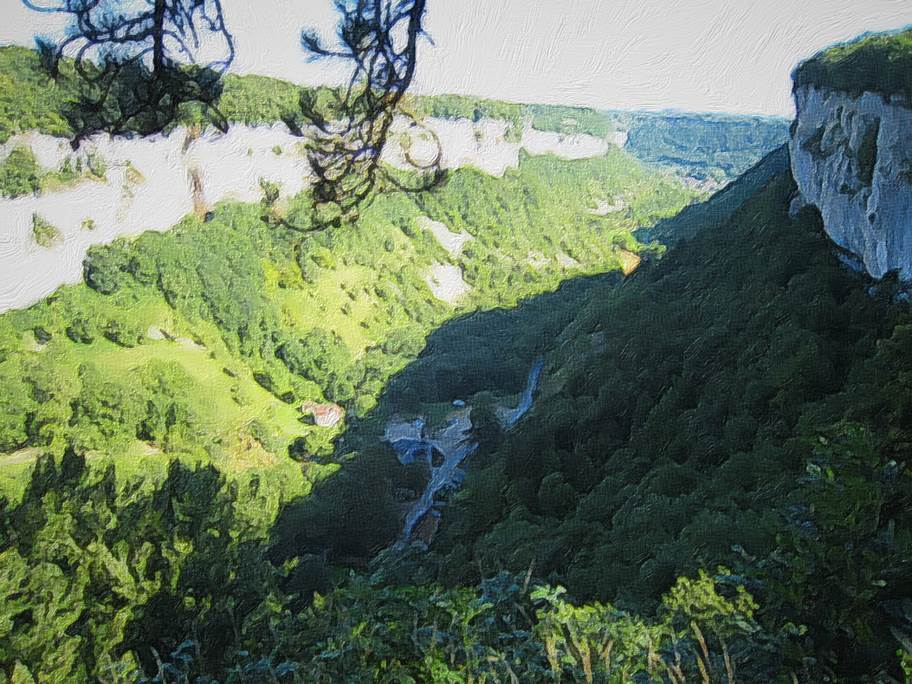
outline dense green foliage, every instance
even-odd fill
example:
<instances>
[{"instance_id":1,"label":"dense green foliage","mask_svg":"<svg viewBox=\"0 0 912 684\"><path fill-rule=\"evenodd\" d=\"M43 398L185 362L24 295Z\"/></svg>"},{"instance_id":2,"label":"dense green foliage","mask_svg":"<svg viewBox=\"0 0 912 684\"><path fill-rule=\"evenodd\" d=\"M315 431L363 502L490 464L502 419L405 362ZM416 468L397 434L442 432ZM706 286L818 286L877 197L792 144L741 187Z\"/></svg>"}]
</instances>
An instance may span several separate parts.
<instances>
[{"instance_id":1,"label":"dense green foliage","mask_svg":"<svg viewBox=\"0 0 912 684\"><path fill-rule=\"evenodd\" d=\"M0 52L0 143L6 142L11 135L32 130L37 130L53 135L66 136L70 134L69 126L62 113L62 104L67 97L72 95L67 89L65 82L59 85L43 70L35 51L19 47L1 47Z\"/></svg>"},{"instance_id":2,"label":"dense green foliage","mask_svg":"<svg viewBox=\"0 0 912 684\"><path fill-rule=\"evenodd\" d=\"M665 244L671 245L682 239L691 239L707 226L726 223L745 202L758 192L774 177L788 170L790 162L788 148L783 146L774 150L730 184L703 202L695 203L688 206L675 216L658 222L654 227L645 229L637 234L638 238L643 241L657 240Z\"/></svg>"},{"instance_id":3,"label":"dense green foliage","mask_svg":"<svg viewBox=\"0 0 912 684\"><path fill-rule=\"evenodd\" d=\"M585 305L594 290L604 282L619 282L621 277L619 273L567 280L557 291L526 299L514 308L501 308L470 314L445 323L429 335L421 355L390 380L381 398L378 414L417 413L425 406L486 391L505 391L512 395L524 386L532 359L547 351L554 338L573 320L577 311ZM535 334L524 334L533 329Z\"/></svg>"},{"instance_id":4,"label":"dense green foliage","mask_svg":"<svg viewBox=\"0 0 912 684\"><path fill-rule=\"evenodd\" d=\"M40 246L46 248L52 247L61 240L61 234L58 228L37 213L32 215L32 232L34 241Z\"/></svg>"},{"instance_id":5,"label":"dense green foliage","mask_svg":"<svg viewBox=\"0 0 912 684\"><path fill-rule=\"evenodd\" d=\"M49 459L39 461L21 502L11 507L0 501L0 531L8 542L0 554L0 662L16 682L137 681L145 670L171 682L209 681L212 674L227 682L522 681L612 681L634 677L694 677L701 671L751 677L770 672L776 649L760 658L754 648L763 633L753 616L757 606L737 579L722 567L714 574L680 579L664 597L656 619L640 618L600 603L575 606L561 589L502 573L473 588L445 589L431 583L404 585L402 579L415 580L414 549L390 551L377 561L370 576L352 576L306 605L279 588L286 571L269 564L261 543L248 533L235 510L239 498L262 503L260 482L241 490L227 485L211 467L190 468L174 462L161 482L136 481L119 488L112 468L99 474L69 450L58 465Z\"/></svg>"},{"instance_id":6,"label":"dense green foliage","mask_svg":"<svg viewBox=\"0 0 912 684\"><path fill-rule=\"evenodd\" d=\"M500 180L465 168L428 193L382 195L352 224L314 234L306 196L284 203L266 182L261 205L222 204L204 220L190 216L176 229L94 248L85 262L86 284L62 288L39 305L0 317L0 681L355 682L899 681L912 673L912 470L912 318L906 294L891 277L876 283L841 266L814 210L786 212L793 185L779 150L726 192L672 219L692 195L614 150L604 158L574 162L526 157ZM429 475L423 466L401 466L380 436L389 416L447 411L455 397L468 400L479 446L429 548L397 544L405 492L420 490ZM631 145L646 159L713 177L733 173L748 160L744 153L781 141L780 124L640 115ZM42 81L29 50L0 49L0 78L22 78L22 101L0 101L0 137L31 127L52 133L64 86ZM434 116L496 116L567 132L607 133L609 123L596 112L445 97L412 102ZM259 124L295 116L299 88L272 79L228 78L221 104L232 120ZM546 359L545 380L530 414L507 433L496 427L494 400L520 389L532 358ZM29 193L46 183L79 180L82 169L59 169L50 181L17 151L0 171L6 195ZM457 267L469 290L450 303L432 296L435 266ZM344 405L347 419L333 429L307 423L299 405L327 400ZM447 252L427 219L468 237L461 250ZM35 240L52 244L57 229L35 215ZM601 217L595 208L619 198L625 209ZM628 279L615 272L642 256L644 264ZM677 243L668 253L650 237Z\"/></svg>"},{"instance_id":7,"label":"dense green foliage","mask_svg":"<svg viewBox=\"0 0 912 684\"><path fill-rule=\"evenodd\" d=\"M358 424L345 438L359 455L306 499L285 507L273 531L278 560L327 552L337 561L370 554L397 535L395 490L421 488L426 473L396 466L389 449L375 444L389 415L427 413L456 397L467 397L481 419L489 392L519 391L532 358L551 348L545 385L532 413L508 435L479 432L483 450L472 457L467 479L443 515L443 523L419 571L449 586L465 586L502 571L519 572L529 568L584 601L606 601L640 614L661 610L661 597L679 577L722 562L734 568L758 600L760 629L752 646L754 663L764 662L774 641L778 673L795 672L801 681L898 678L912 624L908 603L912 482L908 468L908 382L910 313L890 280L877 285L842 267L812 210L793 221L785 213L792 185L780 167L773 178L762 168L736 192L737 208L712 202L692 219L704 225L662 259L621 284L608 279L581 280L512 310L481 313L448 323L430 337L424 354L389 383L373 422ZM367 526L360 512L368 504L376 518Z\"/></svg>"},{"instance_id":8,"label":"dense green foliage","mask_svg":"<svg viewBox=\"0 0 912 684\"><path fill-rule=\"evenodd\" d=\"M908 633L910 612L901 606L911 580L907 563L912 554L909 513L912 484L908 469L908 380L910 315L906 303L893 303L890 282L874 286L840 266L814 212L793 221L785 214L790 181L780 176L725 223L707 228L622 285L595 285L586 303L553 345L538 406L517 428L479 453L434 542L432 565L441 581L463 584L503 569L517 571L531 566L582 599L609 601L629 609L649 611L678 576L721 562L740 568L761 604L761 621L771 633L799 624L790 647L796 672L802 658L815 658L815 680L832 671L842 677L896 671L894 632ZM540 332L532 319L510 333L537 339ZM468 356L475 366L497 368L498 356Z\"/></svg>"},{"instance_id":9,"label":"dense green foliage","mask_svg":"<svg viewBox=\"0 0 912 684\"><path fill-rule=\"evenodd\" d=\"M140 669L180 682L211 675L223 681L693 681L770 681L793 674L800 682L901 677L897 655L912 626L907 603L911 482L906 465L910 315L889 281L876 286L839 266L813 211L792 221L784 211L791 183L780 175L719 226L708 227L629 279L585 278L510 311L493 311L453 320L432 336L425 354L387 387L377 414L424 407L445 398L519 386L527 360L546 350L549 371L535 409L513 432L485 441L430 550L391 547L372 562L369 574L339 574L334 565L365 560L395 536L399 521L390 492L414 476L381 447L368 448L284 508L276 523L252 517L247 508L276 510L271 487L259 477L226 481L212 467L175 463L157 477L134 480L91 467L69 450L58 465L41 460L18 503L0 509L5 538L3 584L6 632L0 629L0 650L6 671L57 682L107 671L129 682ZM168 434L170 415L193 426L193 406L132 409L129 396L90 386L75 412L96 411L84 425L85 440L131 412L149 434ZM143 383L172 388L152 395L188 396L176 369L162 366L142 373ZM323 334L301 338L303 348L339 350L338 342ZM46 649L47 633L66 634L60 650ZM187 432L177 433L172 452L187 448ZM82 369L82 383L112 382ZM112 398L107 409L91 408L98 396ZM370 420L351 433L350 446L358 442ZM31 611L60 596L38 619Z\"/></svg>"},{"instance_id":10,"label":"dense green foliage","mask_svg":"<svg viewBox=\"0 0 912 684\"><path fill-rule=\"evenodd\" d=\"M570 107L555 105L525 105L524 110L525 115L530 117L533 128L544 131L554 131L566 134L574 134L583 133L599 137L605 137L620 127L617 117L591 108L577 107Z\"/></svg>"},{"instance_id":11,"label":"dense green foliage","mask_svg":"<svg viewBox=\"0 0 912 684\"><path fill-rule=\"evenodd\" d=\"M512 122L515 131L519 132L527 120L537 130L559 132L565 134L587 134L599 137L604 137L616 130L617 125L614 117L607 113L590 108L549 105L527 105L459 95L438 95L412 98L410 105L419 116L453 119L463 118L478 121L483 118L498 119Z\"/></svg>"},{"instance_id":12,"label":"dense green foliage","mask_svg":"<svg viewBox=\"0 0 912 684\"><path fill-rule=\"evenodd\" d=\"M523 106L519 104L460 95L442 95L430 97L410 97L406 104L420 117L430 117L452 119L466 118L477 122L483 118L501 119L512 122L515 128L520 129L522 125L523 113Z\"/></svg>"},{"instance_id":13,"label":"dense green foliage","mask_svg":"<svg viewBox=\"0 0 912 684\"><path fill-rule=\"evenodd\" d=\"M78 99L78 90L71 62L64 60L61 64L61 75L56 79L51 79L42 68L36 51L21 47L7 46L0 48L0 142L4 142L12 135L33 130L60 136L69 136L73 133L64 114L67 104ZM257 76L239 76L231 74L225 77L217 105L219 110L228 121L249 124L270 124L284 121L301 122L299 101L303 88L281 80ZM199 106L188 104L182 106L178 123L191 124L204 122Z\"/></svg>"},{"instance_id":14,"label":"dense green foliage","mask_svg":"<svg viewBox=\"0 0 912 684\"><path fill-rule=\"evenodd\" d=\"M531 158L501 180L467 169L427 196L382 196L355 226L307 237L261 218L258 206L222 205L207 223L192 218L173 231L94 249L85 269L89 286L66 287L44 304L0 318L3 448L64 454L59 467L43 461L4 513L8 620L0 645L8 675L18 666L52 680L115 668L156 670L151 647L178 672L275 671L309 680L352 672L367 681L389 671L425 680L438 670L457 677L514 671L521 681L548 680L555 667L580 681L608 666L655 674L679 652L685 672L732 667L751 676L787 669L813 678L896 672L894 635L910 628L903 602L910 488L904 462L908 306L892 303L889 282L870 295L865 280L840 268L814 214L787 218L788 179L780 177L719 225L707 227L622 284L601 278L582 280L518 308L454 320L432 337L425 355L392 383L388 380L421 351L424 335L457 312L515 303L566 278L554 255L568 249L582 274L617 266L617 249L639 249L629 231L681 206L681 194L617 156L577 163ZM530 358L548 349L548 376L536 410L511 434L488 436L427 557L379 583L355 578L333 590L336 564L364 561L398 533L397 487L420 487L422 473L398 466L386 449L353 431L339 464L314 461L335 433L302 424L294 403L335 398L374 430L383 416L481 392L518 390ZM721 562L737 569L730 580L754 593L747 629L714 636L669 617L668 598L684 585L683 600L707 594L679 579ZM547 588L488 603L489 581L472 590L455 588L527 568L586 603L573 607ZM474 289L459 308L431 298L421 269L449 259L461 266ZM579 646L560 641L563 620L591 631L591 651L617 633L616 658L586 664ZM426 215L474 236L459 257L446 254L417 219ZM634 201L627 216L594 217L593 199L627 188ZM463 631L405 643L415 624L440 624L444 609ZM188 509L179 492L199 486L222 504ZM288 225L307 223L305 198L284 209ZM505 614L526 613L529 626L507 636ZM50 657L45 638L62 631L69 638L58 657ZM219 520L184 529L160 516L171 509L180 520ZM302 473L288 468L287 447L308 461ZM49 585L67 602L45 612ZM407 585L423 575L452 588ZM385 614L389 632L364 631ZM240 562L249 570L220 591ZM117 596L85 609L85 596ZM527 258L533 251L552 258L551 267ZM329 595L303 611L314 589ZM87 470L70 447L99 464Z\"/></svg>"},{"instance_id":15,"label":"dense green foliage","mask_svg":"<svg viewBox=\"0 0 912 684\"><path fill-rule=\"evenodd\" d=\"M0 195L13 198L37 192L41 186L40 178L43 172L29 147L19 146L12 150L0 164Z\"/></svg>"},{"instance_id":16,"label":"dense green foliage","mask_svg":"<svg viewBox=\"0 0 912 684\"><path fill-rule=\"evenodd\" d=\"M0 196L14 198L43 191L54 190L86 180L104 181L107 168L106 164L98 155L92 154L87 155L84 162L81 156L68 156L56 170L46 170L40 166L31 149L26 145L17 145L0 163Z\"/></svg>"},{"instance_id":17,"label":"dense green foliage","mask_svg":"<svg viewBox=\"0 0 912 684\"><path fill-rule=\"evenodd\" d=\"M358 224L302 237L310 216L306 196L283 207L223 204L205 221L190 217L175 229L91 249L85 265L86 285L65 287L37 306L0 316L0 446L5 488L17 504L7 529L19 529L21 516L38 518L50 524L41 542L3 536L11 574L2 600L13 606L15 630L4 635L4 669L14 667L13 656L41 677L64 681L97 672L136 648L145 668L151 667L148 644L167 654L171 637L204 637L216 663L223 662L218 639L197 634L222 623L199 628L192 615L205 621L230 609L231 598L218 594L222 575L194 589L211 611L199 616L184 582L200 582L191 552L204 542L179 536L167 518L156 517L176 478L204 478L231 503L232 513L219 512L218 542L204 563L230 573L237 562L233 545L261 538L282 506L295 496L307 500L312 487L339 467L324 460L340 430L308 425L297 406L305 400L342 402L352 420L371 411L387 380L420 352L426 335L450 316L473 309L515 305L520 299L553 289L566 277L618 268L624 254L643 250L631 231L677 212L690 197L678 185L648 173L620 150L602 159L565 163L549 157L523 158L520 168L499 179L468 169L452 173L447 184L424 196L384 195L364 212ZM458 265L472 289L457 306L433 298L426 281L434 263ZM50 463L36 468L28 485L27 473L41 452L72 459L83 453L91 466L76 484L55 481ZM324 532L341 523L373 540L389 535L398 523L382 514L383 491L370 527L354 516L315 523ZM459 255L447 253L420 220L431 217L474 237ZM40 544L63 538L54 515L27 512L50 508L62 515L88 509L68 523L75 540L64 556L45 554ZM305 596L331 572L323 562L302 565L286 582ZM590 211L600 197L629 196L631 208L621 216L597 217ZM42 591L48 583L68 601L45 620L31 620L27 611L49 607ZM57 660L46 655L47 638L65 630L70 637ZM135 514L162 522L157 533L125 527ZM373 487L362 487L362 497L389 486L388 462ZM85 596L117 596L82 612ZM61 573L67 586L45 578L44 572ZM125 528L97 537L123 517ZM179 604L185 617L165 618ZM95 489L108 498L103 505L92 498ZM148 560L152 547L167 560ZM114 559L135 574L129 581ZM467 199L474 196L486 198L484 206Z\"/></svg>"},{"instance_id":18,"label":"dense green foliage","mask_svg":"<svg viewBox=\"0 0 912 684\"><path fill-rule=\"evenodd\" d=\"M117 674L137 662L132 654L121 662L121 654L134 650L150 669L155 669L149 646L160 647L165 634L192 630L211 645L212 652L221 653L236 616L245 616L267 596L273 571L253 550L234 537L245 528L235 515L234 501L239 496L262 503L256 484L239 491L229 487L212 467L192 469L175 462L160 483L141 480L119 485L112 466L102 472L87 467L83 458L68 450L58 464L47 458L38 462L21 503L12 508L0 500L0 534L4 540L0 558L0 679L6 681L4 671L29 670L38 682L130 681Z\"/></svg>"},{"instance_id":19,"label":"dense green foliage","mask_svg":"<svg viewBox=\"0 0 912 684\"><path fill-rule=\"evenodd\" d=\"M856 96L866 92L876 92L885 96L900 95L912 101L912 29L899 32L867 35L846 44L833 47L823 51L798 66L794 73L794 85L796 89L810 86L845 92Z\"/></svg>"}]
</instances>

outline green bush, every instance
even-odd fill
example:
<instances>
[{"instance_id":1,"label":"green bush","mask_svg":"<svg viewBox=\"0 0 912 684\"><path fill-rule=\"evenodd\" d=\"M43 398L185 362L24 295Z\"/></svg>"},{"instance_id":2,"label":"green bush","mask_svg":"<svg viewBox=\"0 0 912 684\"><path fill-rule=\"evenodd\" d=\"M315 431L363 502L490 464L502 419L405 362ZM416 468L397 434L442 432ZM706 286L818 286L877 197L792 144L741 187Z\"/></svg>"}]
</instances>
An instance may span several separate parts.
<instances>
[{"instance_id":1,"label":"green bush","mask_svg":"<svg viewBox=\"0 0 912 684\"><path fill-rule=\"evenodd\" d=\"M87 169L91 175L99 179L105 179L108 167L107 168L107 163L98 153L89 153L87 156Z\"/></svg>"},{"instance_id":2,"label":"green bush","mask_svg":"<svg viewBox=\"0 0 912 684\"><path fill-rule=\"evenodd\" d=\"M57 244L63 238L59 229L35 212L32 217L32 232L35 242L42 247L49 248Z\"/></svg>"},{"instance_id":3,"label":"green bush","mask_svg":"<svg viewBox=\"0 0 912 684\"><path fill-rule=\"evenodd\" d=\"M877 284L840 266L816 212L808 209L793 221L786 212L793 182L782 172L723 223L707 217L701 230L619 287L606 282L593 286L580 306L568 296L550 306L574 311L545 356L550 379L531 416L478 452L433 544L431 568L449 585L476 581L486 568L502 567L519 572L528 567L557 578L581 601L610 601L650 612L679 576L722 561L764 587L760 620L771 633L798 624L789 666L799 672L808 658L830 662L839 679L855 680L880 671L896 676L895 632L910 633L906 619L891 612L892 576L904 574L912 540L889 531L911 524L902 502L912 495L912 477L894 458L906 438L901 417L910 406L910 312L890 280ZM424 386L437 382L449 396L459 396L453 377L482 388L485 376L501 372L503 357L532 358L534 346L520 354L512 350L515 338L555 339L533 315L519 319L501 346L477 341L475 327L465 324L461 335L450 332L445 349L432 337L416 369L391 384L386 401L393 410L404 393L421 395ZM849 643L842 637L848 624L857 637Z\"/></svg>"},{"instance_id":4,"label":"green bush","mask_svg":"<svg viewBox=\"0 0 912 684\"><path fill-rule=\"evenodd\" d=\"M64 66L64 78L59 82L49 77L41 65L36 51L24 47L6 46L0 48L0 143L5 143L12 135L32 130L36 130L52 135L67 136L72 132L62 113L63 104L70 96L71 92L67 77L69 66Z\"/></svg>"},{"instance_id":5,"label":"green bush","mask_svg":"<svg viewBox=\"0 0 912 684\"><path fill-rule=\"evenodd\" d=\"M843 92L856 96L866 92L876 92L885 96L900 95L912 101L912 28L897 32L867 35L848 43L827 49L800 64L793 73L795 89L810 86Z\"/></svg>"},{"instance_id":6,"label":"green bush","mask_svg":"<svg viewBox=\"0 0 912 684\"><path fill-rule=\"evenodd\" d=\"M0 164L0 195L13 198L29 194L37 193L41 187L42 170L39 166L30 148L26 146L16 146Z\"/></svg>"}]
</instances>

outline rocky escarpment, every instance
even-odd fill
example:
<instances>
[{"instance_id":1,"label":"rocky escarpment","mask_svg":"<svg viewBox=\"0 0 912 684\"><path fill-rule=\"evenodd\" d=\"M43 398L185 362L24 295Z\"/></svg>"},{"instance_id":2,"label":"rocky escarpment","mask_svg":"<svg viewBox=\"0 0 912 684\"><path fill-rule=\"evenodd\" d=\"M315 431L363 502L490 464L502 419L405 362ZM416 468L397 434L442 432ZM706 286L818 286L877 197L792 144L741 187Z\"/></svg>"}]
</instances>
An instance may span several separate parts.
<instances>
[{"instance_id":1,"label":"rocky escarpment","mask_svg":"<svg viewBox=\"0 0 912 684\"><path fill-rule=\"evenodd\" d=\"M293 195L309 185L311 173L304 151L304 140L291 134L283 124L256 127L237 124L224 134L211 129L201 132L178 128L169 134L122 140L100 135L85 142L78 153L73 153L68 140L33 132L16 136L0 147L0 163L17 147L28 147L45 173L67 164L84 166L89 158L101 160L106 170L103 178L83 179L47 193L0 199L0 311L27 306L48 295L63 284L77 282L82 278L84 257L91 246L150 230L165 231L193 211L201 214L222 199L256 203L263 195L261 179L277 184L283 197ZM563 135L526 126L516 139L507 135L510 123L502 120L428 119L424 123L440 143L441 167L451 169L469 166L498 177L519 165L520 154L552 154L565 160L604 156L613 142L590 135ZM458 267L442 267L434 293L446 301L455 301L466 291ZM410 131L406 121L398 121L391 142L385 151L384 161L406 169L401 141ZM37 239L35 220L43 221L54 233L42 242ZM413 155L422 144L421 138L410 141Z\"/></svg>"},{"instance_id":2,"label":"rocky escarpment","mask_svg":"<svg viewBox=\"0 0 912 684\"><path fill-rule=\"evenodd\" d=\"M858 258L870 275L878 278L895 269L904 280L912 279L912 104L902 96L867 92L852 94L830 88L801 85L795 91L797 114L790 141L792 172L801 194L793 206L797 208L805 203L814 205L820 210L826 231L835 243Z\"/></svg>"}]
</instances>

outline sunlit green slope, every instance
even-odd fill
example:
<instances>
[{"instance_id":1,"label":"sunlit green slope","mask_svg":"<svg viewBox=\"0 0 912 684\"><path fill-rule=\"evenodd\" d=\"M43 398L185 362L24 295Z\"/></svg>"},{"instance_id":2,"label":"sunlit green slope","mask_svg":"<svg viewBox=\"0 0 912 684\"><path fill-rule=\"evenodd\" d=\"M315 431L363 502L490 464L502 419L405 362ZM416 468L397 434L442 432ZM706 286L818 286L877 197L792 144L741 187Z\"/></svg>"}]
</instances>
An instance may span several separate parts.
<instances>
[{"instance_id":1,"label":"sunlit green slope","mask_svg":"<svg viewBox=\"0 0 912 684\"><path fill-rule=\"evenodd\" d=\"M497 179L468 168L454 172L444 186L418 196L391 194L377 198L357 224L309 234L263 221L260 205L221 204L207 222L190 217L174 230L93 248L86 262L87 285L65 287L39 305L0 317L0 452L4 478L26 466L36 451L60 452L69 443L97 457L115 455L121 464L154 461L161 453L190 453L213 458L230 472L290 467L289 444L297 458L328 452L340 428L304 424L301 402L337 402L351 417L369 412L386 381L420 352L426 335L448 318L465 311L516 304L520 299L550 290L568 277L634 267L641 253L661 249L638 244L633 231L677 212L692 197L675 183L647 171L620 150L598 159L564 162L551 157L523 158L520 168ZM308 228L309 201L303 196L285 208L288 225ZM593 211L599 200L623 196L628 209L602 217ZM461 252L446 240L462 236Z\"/></svg>"}]
</instances>

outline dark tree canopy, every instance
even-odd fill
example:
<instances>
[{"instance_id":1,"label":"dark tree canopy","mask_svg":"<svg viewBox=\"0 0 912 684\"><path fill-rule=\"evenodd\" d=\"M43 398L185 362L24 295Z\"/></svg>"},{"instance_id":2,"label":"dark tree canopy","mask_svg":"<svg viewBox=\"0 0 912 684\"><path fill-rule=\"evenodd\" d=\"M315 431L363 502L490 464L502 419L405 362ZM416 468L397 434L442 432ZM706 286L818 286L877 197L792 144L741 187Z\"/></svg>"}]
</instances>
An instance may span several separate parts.
<instances>
[{"instance_id":1,"label":"dark tree canopy","mask_svg":"<svg viewBox=\"0 0 912 684\"><path fill-rule=\"evenodd\" d=\"M336 0L336 8L340 15L337 32L340 46L327 46L312 29L302 32L302 45L312 59L337 60L351 64L351 74L347 84L333 92L330 103L320 103L313 93L305 93L301 100L303 114L314 130L308 156L315 175L314 200L318 223L335 222L342 218L351 218L376 189L391 187L416 190L426 188L440 180L440 145L434 133L420 125L401 108L402 99L412 82L415 72L419 39L425 34L423 23L427 0ZM404 145L404 158L418 175L393 174L381 166L381 157L397 115L406 116L411 128L422 128L421 136L432 143L431 154L417 154Z\"/></svg>"},{"instance_id":2,"label":"dark tree canopy","mask_svg":"<svg viewBox=\"0 0 912 684\"><path fill-rule=\"evenodd\" d=\"M228 125L215 106L221 92L221 77L233 60L235 53L233 39L226 27L220 0L22 0L26 6L36 11L70 15L71 21L64 39L57 43L42 39L36 40L45 65L53 75L58 75L63 57L73 57L80 92L66 114L75 133L74 145L91 133L105 131L113 135L136 134L145 135L160 132L175 121L183 104L198 103L212 123L224 131Z\"/></svg>"}]
</instances>

